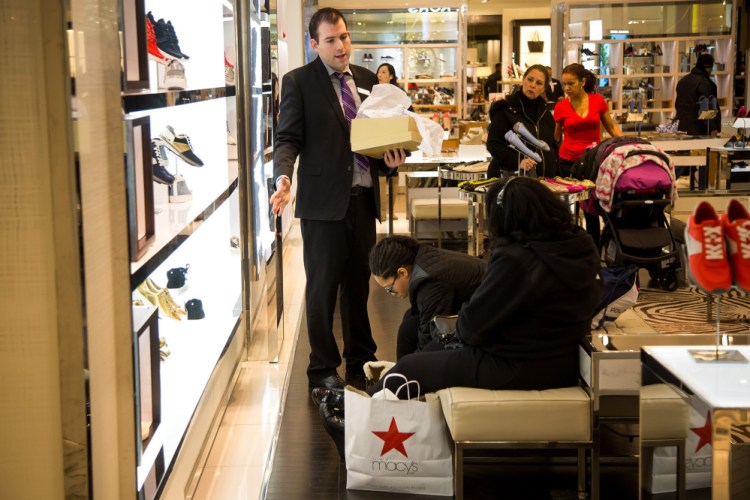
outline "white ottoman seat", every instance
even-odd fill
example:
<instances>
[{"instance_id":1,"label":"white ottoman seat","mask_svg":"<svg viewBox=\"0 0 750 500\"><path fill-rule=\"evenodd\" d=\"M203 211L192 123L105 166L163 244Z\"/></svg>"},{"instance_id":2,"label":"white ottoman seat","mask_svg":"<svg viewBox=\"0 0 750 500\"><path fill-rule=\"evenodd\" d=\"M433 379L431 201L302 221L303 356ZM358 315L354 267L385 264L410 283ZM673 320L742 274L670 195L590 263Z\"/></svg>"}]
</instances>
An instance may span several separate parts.
<instances>
[{"instance_id":1,"label":"white ottoman seat","mask_svg":"<svg viewBox=\"0 0 750 500\"><path fill-rule=\"evenodd\" d=\"M586 450L590 449L594 455L596 451L592 429L592 407L590 395L581 387L541 390L489 390L455 387L438 391L442 407L454 445L455 491L457 500L463 498L463 450L472 448L507 449L569 448L578 450L578 470L579 492L585 491ZM592 499L598 497L596 465L598 461L597 457L592 456Z\"/></svg>"}]
</instances>

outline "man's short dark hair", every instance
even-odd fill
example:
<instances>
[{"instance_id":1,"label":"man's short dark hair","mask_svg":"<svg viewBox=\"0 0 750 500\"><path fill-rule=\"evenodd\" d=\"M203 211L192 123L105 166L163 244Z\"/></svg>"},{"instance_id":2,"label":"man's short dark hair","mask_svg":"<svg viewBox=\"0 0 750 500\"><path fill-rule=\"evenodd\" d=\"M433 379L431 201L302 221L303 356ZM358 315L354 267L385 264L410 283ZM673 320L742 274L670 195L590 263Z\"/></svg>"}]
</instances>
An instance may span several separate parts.
<instances>
[{"instance_id":1,"label":"man's short dark hair","mask_svg":"<svg viewBox=\"0 0 750 500\"><path fill-rule=\"evenodd\" d=\"M309 24L308 31L311 38L318 42L318 28L321 23L325 23L335 25L340 19L344 21L344 25L348 27L345 17L338 9L327 7L318 10L311 18Z\"/></svg>"},{"instance_id":2,"label":"man's short dark hair","mask_svg":"<svg viewBox=\"0 0 750 500\"><path fill-rule=\"evenodd\" d=\"M495 66L495 71L501 71L502 65L502 63L496 63Z\"/></svg>"}]
</instances>

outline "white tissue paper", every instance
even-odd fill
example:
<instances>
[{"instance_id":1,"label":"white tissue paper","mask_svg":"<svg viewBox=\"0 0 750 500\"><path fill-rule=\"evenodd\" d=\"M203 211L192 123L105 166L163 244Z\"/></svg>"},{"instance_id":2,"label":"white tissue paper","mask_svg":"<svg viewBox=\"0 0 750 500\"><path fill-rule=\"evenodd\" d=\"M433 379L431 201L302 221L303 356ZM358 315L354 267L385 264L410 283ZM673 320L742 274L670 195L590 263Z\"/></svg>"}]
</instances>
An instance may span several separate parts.
<instances>
[{"instance_id":1,"label":"white tissue paper","mask_svg":"<svg viewBox=\"0 0 750 500\"><path fill-rule=\"evenodd\" d=\"M407 109L411 106L411 98L400 88L391 84L378 84L373 86L369 97L362 102L357 113L357 118L391 118L407 115L413 118L422 137L419 149L427 156L439 156L441 151L444 132L442 126Z\"/></svg>"}]
</instances>

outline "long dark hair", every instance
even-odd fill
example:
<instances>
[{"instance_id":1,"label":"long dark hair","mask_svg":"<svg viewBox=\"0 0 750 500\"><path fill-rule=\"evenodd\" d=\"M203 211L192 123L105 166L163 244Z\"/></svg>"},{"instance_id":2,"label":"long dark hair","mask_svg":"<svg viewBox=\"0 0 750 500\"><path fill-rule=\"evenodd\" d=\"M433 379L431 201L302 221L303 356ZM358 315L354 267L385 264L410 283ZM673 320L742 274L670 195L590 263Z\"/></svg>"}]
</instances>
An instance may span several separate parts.
<instances>
[{"instance_id":1,"label":"long dark hair","mask_svg":"<svg viewBox=\"0 0 750 500\"><path fill-rule=\"evenodd\" d=\"M594 93L597 85L597 80L594 74L579 63L573 63L563 68L562 74L570 74L574 76L579 80L583 80L585 82L583 88L586 93Z\"/></svg>"},{"instance_id":2,"label":"long dark hair","mask_svg":"<svg viewBox=\"0 0 750 500\"><path fill-rule=\"evenodd\" d=\"M396 76L395 68L389 63L383 63L377 68L376 73L383 67L387 68L389 73L391 76L389 83L398 86L398 80Z\"/></svg>"},{"instance_id":3,"label":"long dark hair","mask_svg":"<svg viewBox=\"0 0 750 500\"><path fill-rule=\"evenodd\" d=\"M515 242L538 241L556 239L561 233L572 230L573 225L568 206L556 195L539 181L529 177L513 177L497 184L488 191L486 198L488 216L488 227L495 240L495 245L500 246Z\"/></svg>"},{"instance_id":4,"label":"long dark hair","mask_svg":"<svg viewBox=\"0 0 750 500\"><path fill-rule=\"evenodd\" d=\"M407 265L413 265L420 245L416 240L410 237L399 235L393 235L383 239L376 244L371 251L369 257L369 267L373 275L384 278L388 278L397 274L398 268Z\"/></svg>"}]
</instances>

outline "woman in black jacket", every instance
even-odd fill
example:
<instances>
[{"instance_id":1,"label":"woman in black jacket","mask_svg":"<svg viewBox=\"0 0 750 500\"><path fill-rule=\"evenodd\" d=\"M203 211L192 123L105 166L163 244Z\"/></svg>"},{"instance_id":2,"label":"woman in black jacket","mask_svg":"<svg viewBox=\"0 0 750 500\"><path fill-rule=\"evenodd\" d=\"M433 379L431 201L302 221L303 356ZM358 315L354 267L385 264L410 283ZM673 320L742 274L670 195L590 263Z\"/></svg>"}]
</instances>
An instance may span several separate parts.
<instances>
[{"instance_id":1,"label":"woman in black jacket","mask_svg":"<svg viewBox=\"0 0 750 500\"><path fill-rule=\"evenodd\" d=\"M377 243L370 253L369 264L374 280L388 293L397 297L410 300L411 308L405 312L397 337L397 359L427 347L431 340L430 331L430 320L437 315L455 315L463 303L468 301L480 283L487 266L483 260L466 254L420 244L414 239L406 236L394 235L386 238Z\"/></svg>"},{"instance_id":2,"label":"woman in black jacket","mask_svg":"<svg viewBox=\"0 0 750 500\"><path fill-rule=\"evenodd\" d=\"M596 248L590 236L572 222L567 205L537 180L517 176L490 190L487 195L489 218L488 225L496 242L486 272L479 287L458 313L457 336L466 346L454 349L421 351L402 357L390 371L420 382L422 394L453 386L496 389L542 390L576 385L578 378L578 343L589 331L594 309L600 299L601 285L597 278L600 265ZM367 390L372 395L383 388L381 381Z\"/></svg>"},{"instance_id":3,"label":"woman in black jacket","mask_svg":"<svg viewBox=\"0 0 750 500\"><path fill-rule=\"evenodd\" d=\"M549 84L549 73L544 65L531 65L524 74L520 89L503 100L493 103L490 109L491 122L488 128L487 148L493 158L488 170L488 177L510 177L518 172L519 167L525 171L527 176L552 177L557 176L557 145L554 139L555 123L551 112L547 109L544 94ZM519 121L536 138L546 142L550 151L541 151L529 145L531 150L540 154L542 161L538 162L521 154L520 165L518 151L512 148L505 138L506 133Z\"/></svg>"}]
</instances>

